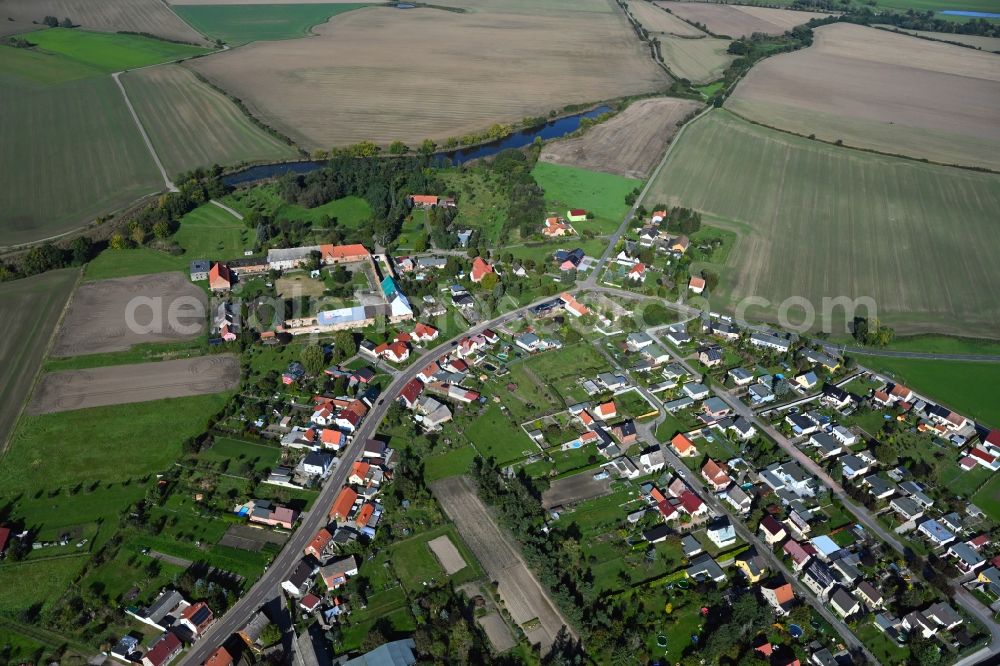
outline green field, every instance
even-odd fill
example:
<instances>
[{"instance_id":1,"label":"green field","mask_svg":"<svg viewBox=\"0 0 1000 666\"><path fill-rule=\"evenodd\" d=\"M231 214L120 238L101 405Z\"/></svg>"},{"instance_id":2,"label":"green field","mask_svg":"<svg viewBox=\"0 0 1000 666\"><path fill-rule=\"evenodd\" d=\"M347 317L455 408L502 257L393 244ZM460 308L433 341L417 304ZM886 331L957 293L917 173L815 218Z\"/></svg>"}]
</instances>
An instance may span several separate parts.
<instances>
[{"instance_id":1,"label":"green field","mask_svg":"<svg viewBox=\"0 0 1000 666\"><path fill-rule=\"evenodd\" d=\"M428 545L429 541L446 534L465 559L466 566L451 576L452 583L458 585L484 575L476 559L457 533L454 525L446 525L428 531L407 539L393 543L391 547L391 558L392 566L405 589L411 592L419 592L425 583L433 579L439 583L448 578L436 557Z\"/></svg>"},{"instance_id":2,"label":"green field","mask_svg":"<svg viewBox=\"0 0 1000 666\"><path fill-rule=\"evenodd\" d=\"M189 260L181 256L173 256L160 251L147 248L134 248L121 250L107 249L87 264L85 271L85 281L90 281L149 274L187 269Z\"/></svg>"},{"instance_id":3,"label":"green field","mask_svg":"<svg viewBox=\"0 0 1000 666\"><path fill-rule=\"evenodd\" d=\"M43 610L49 608L57 602L86 562L86 558L81 556L73 556L64 558L18 563L0 563L0 614L13 614L28 607L37 601L42 603Z\"/></svg>"},{"instance_id":4,"label":"green field","mask_svg":"<svg viewBox=\"0 0 1000 666\"><path fill-rule=\"evenodd\" d=\"M569 208L582 208L594 214L595 219L573 224L580 234L588 229L601 233L610 233L617 229L629 208L624 200L626 195L642 183L638 180L567 166L538 162L532 171L532 175L545 192L546 202L550 209L563 216Z\"/></svg>"},{"instance_id":5,"label":"green field","mask_svg":"<svg viewBox=\"0 0 1000 666\"><path fill-rule=\"evenodd\" d=\"M773 320L784 298L807 298L819 317L823 309L822 297L874 297L878 318L902 333L930 332L993 336L1000 321L1000 302L993 296L1000 288L1000 279L991 250L1000 243L1000 229L991 213L1000 207L1000 177L839 148L752 125L719 110L690 125L648 194L647 204L664 201L693 207L715 216L749 226L731 252L722 281L711 300L714 308L732 309L748 296L765 297L770 304L746 309L746 317ZM843 308L831 316L833 333L844 334ZM790 311L795 324L801 309Z\"/></svg>"},{"instance_id":6,"label":"green field","mask_svg":"<svg viewBox=\"0 0 1000 666\"><path fill-rule=\"evenodd\" d=\"M274 218L277 223L284 220L297 221L307 221L315 225L322 226L325 217L336 219L338 226L344 229L355 229L364 221L371 217L371 208L363 198L355 196L344 197L313 208L307 208L294 204L289 204L282 200L278 194L276 186L267 185L246 190L240 190L223 198L222 202L230 206L244 215L254 211Z\"/></svg>"},{"instance_id":7,"label":"green field","mask_svg":"<svg viewBox=\"0 0 1000 666\"><path fill-rule=\"evenodd\" d=\"M482 414L476 417L465 429L466 435L483 457L492 457L501 464L523 457L525 450L534 451L538 448L517 425L511 422L510 417L502 412L498 404L492 402Z\"/></svg>"},{"instance_id":8,"label":"green field","mask_svg":"<svg viewBox=\"0 0 1000 666\"><path fill-rule=\"evenodd\" d=\"M47 273L25 279L0 284L0 318L10 325L2 348L4 361L0 367L0 456L31 388L58 320L78 278L79 269L66 269Z\"/></svg>"},{"instance_id":9,"label":"green field","mask_svg":"<svg viewBox=\"0 0 1000 666\"><path fill-rule=\"evenodd\" d=\"M29 242L70 231L100 215L125 206L162 186L162 180L111 77L88 78L51 85L38 85L22 77L0 75L0 146L0 171L6 175L0 196L0 244L5 245ZM12 50L0 46L0 61Z\"/></svg>"},{"instance_id":10,"label":"green field","mask_svg":"<svg viewBox=\"0 0 1000 666\"><path fill-rule=\"evenodd\" d=\"M243 222L235 218L232 214L213 204L205 204L185 215L180 221L180 227L172 239L185 250L184 259L188 261L197 258L220 259L218 260L240 258L249 245L248 238L250 234Z\"/></svg>"},{"instance_id":11,"label":"green field","mask_svg":"<svg viewBox=\"0 0 1000 666\"><path fill-rule=\"evenodd\" d=\"M86 31L78 29L53 28L30 33L25 37L37 46L40 51L53 54L104 73L114 72L157 64L208 53L209 49L135 35Z\"/></svg>"},{"instance_id":12,"label":"green field","mask_svg":"<svg viewBox=\"0 0 1000 666\"><path fill-rule=\"evenodd\" d=\"M1000 363L907 359L880 357L862 357L861 362L866 366L889 374L915 391L932 399L939 400L946 405L968 417L996 427L1000 427Z\"/></svg>"},{"instance_id":13,"label":"green field","mask_svg":"<svg viewBox=\"0 0 1000 666\"><path fill-rule=\"evenodd\" d=\"M295 158L298 153L294 147L260 128L230 99L199 79L188 69L180 65L168 65L128 73L121 79L168 174L175 174L196 168L256 161L273 161Z\"/></svg>"},{"instance_id":14,"label":"green field","mask_svg":"<svg viewBox=\"0 0 1000 666\"><path fill-rule=\"evenodd\" d=\"M313 26L325 22L332 16L368 5L362 3L335 4L185 5L175 5L171 8L183 19L200 32L212 38L221 40L231 46L254 41L293 39L307 35Z\"/></svg>"},{"instance_id":15,"label":"green field","mask_svg":"<svg viewBox=\"0 0 1000 666\"><path fill-rule=\"evenodd\" d=\"M99 480L104 483L132 479L165 469L180 456L183 439L202 433L208 419L222 408L229 398L229 393L87 409L21 418L11 440L10 448L0 467L0 487L5 498L24 493L62 489Z\"/></svg>"}]
</instances>

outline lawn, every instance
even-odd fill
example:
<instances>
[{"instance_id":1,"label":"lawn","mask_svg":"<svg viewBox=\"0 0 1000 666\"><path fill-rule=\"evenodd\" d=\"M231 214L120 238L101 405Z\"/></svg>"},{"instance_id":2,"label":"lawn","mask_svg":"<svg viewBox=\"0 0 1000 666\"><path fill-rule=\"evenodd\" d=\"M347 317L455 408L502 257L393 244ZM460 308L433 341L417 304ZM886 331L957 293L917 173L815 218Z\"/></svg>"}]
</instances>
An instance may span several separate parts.
<instances>
[{"instance_id":1,"label":"lawn","mask_svg":"<svg viewBox=\"0 0 1000 666\"><path fill-rule=\"evenodd\" d=\"M275 467L281 452L279 447L225 437L217 437L210 448L202 450L197 456L201 460L220 464L229 463L228 473L239 473L239 467L245 464L249 465L258 472Z\"/></svg>"},{"instance_id":2,"label":"lawn","mask_svg":"<svg viewBox=\"0 0 1000 666\"><path fill-rule=\"evenodd\" d=\"M601 256L609 243L603 238L584 239L576 236L570 236L552 241L513 246L504 248L502 253L510 252L515 259L528 260L533 260L538 263L546 262L558 249L573 249L578 248L583 249L587 256L597 258Z\"/></svg>"},{"instance_id":3,"label":"lawn","mask_svg":"<svg viewBox=\"0 0 1000 666\"><path fill-rule=\"evenodd\" d=\"M1000 475L994 474L990 480L975 494L972 497L972 502L991 518L995 523L1000 523Z\"/></svg>"},{"instance_id":4,"label":"lawn","mask_svg":"<svg viewBox=\"0 0 1000 666\"><path fill-rule=\"evenodd\" d=\"M43 612L55 604L67 589L86 562L86 557L73 555L68 557L17 563L7 562L0 563L0 614L13 614L30 606L37 601L42 603Z\"/></svg>"},{"instance_id":5,"label":"lawn","mask_svg":"<svg viewBox=\"0 0 1000 666\"><path fill-rule=\"evenodd\" d=\"M915 391L932 399L938 400L966 416L994 427L1000 427L997 406L1000 402L1000 363L907 359L880 357L864 358L861 362L872 368L889 374Z\"/></svg>"},{"instance_id":6,"label":"lawn","mask_svg":"<svg viewBox=\"0 0 1000 666\"><path fill-rule=\"evenodd\" d=\"M468 473L471 464L476 455L476 451L469 445L464 445L456 449L443 453L435 454L424 458L424 480L428 483L444 478Z\"/></svg>"},{"instance_id":7,"label":"lawn","mask_svg":"<svg viewBox=\"0 0 1000 666\"><path fill-rule=\"evenodd\" d=\"M355 196L344 197L313 208L307 208L294 204L288 204L280 198L275 185L266 185L246 190L240 190L224 198L223 202L245 215L253 211L272 217L279 223L284 220L309 222L316 226L323 226L326 222L326 218L334 219L342 229L355 229L372 214L369 204L362 198Z\"/></svg>"},{"instance_id":8,"label":"lawn","mask_svg":"<svg viewBox=\"0 0 1000 666\"><path fill-rule=\"evenodd\" d=\"M503 464L525 456L525 451L532 452L537 451L537 447L517 425L511 422L510 417L502 411L498 404L491 403L481 415L474 417L471 424L464 429L465 434L483 457L494 457L498 463Z\"/></svg>"},{"instance_id":9,"label":"lawn","mask_svg":"<svg viewBox=\"0 0 1000 666\"><path fill-rule=\"evenodd\" d=\"M747 230L730 255L718 289L710 298L714 309L730 309L749 296L767 299L767 305L749 307L746 318L776 320L780 304L790 297L803 297L820 317L824 297L874 298L879 319L903 334L934 330L970 336L995 334L1000 318L1000 303L993 296L1000 288L1000 277L989 249L1000 244L1000 229L990 212L1000 207L1000 176L871 154L812 141L746 123L724 111L714 111L688 127L651 189L645 204L664 202L692 207L714 216L745 225ZM843 336L846 320L841 306L826 323L816 320L815 326ZM797 323L801 307L794 307L790 318ZM920 244L904 240L921 237Z\"/></svg>"},{"instance_id":10,"label":"lawn","mask_svg":"<svg viewBox=\"0 0 1000 666\"><path fill-rule=\"evenodd\" d=\"M94 32L77 29L53 28L29 33L26 38L42 50L105 73L109 73L142 67L207 53L210 49L130 34Z\"/></svg>"},{"instance_id":11,"label":"lawn","mask_svg":"<svg viewBox=\"0 0 1000 666\"><path fill-rule=\"evenodd\" d=\"M594 219L573 224L579 233L590 228L600 233L610 233L617 229L630 207L625 202L625 196L642 183L638 180L579 168L538 162L531 173L544 191L547 205L561 216L570 208L582 208L594 214Z\"/></svg>"},{"instance_id":12,"label":"lawn","mask_svg":"<svg viewBox=\"0 0 1000 666\"><path fill-rule=\"evenodd\" d=\"M219 39L232 46L254 41L293 39L308 35L313 26L325 22L334 15L366 6L362 3L343 3L339 4L308 4L176 5L172 7L177 14L198 31L215 39Z\"/></svg>"},{"instance_id":13,"label":"lawn","mask_svg":"<svg viewBox=\"0 0 1000 666\"><path fill-rule=\"evenodd\" d=\"M0 469L0 485L5 499L21 493L59 489L90 483L97 479L104 483L137 478L165 469L179 457L182 443L186 438L202 433L210 417L223 408L230 394L216 394L80 410L21 418L14 433L9 450Z\"/></svg>"},{"instance_id":14,"label":"lawn","mask_svg":"<svg viewBox=\"0 0 1000 666\"><path fill-rule=\"evenodd\" d=\"M247 245L248 232L245 225L230 213L210 203L201 206L182 217L180 221L180 227L173 238L185 251L185 259L205 258L222 260L241 257Z\"/></svg>"},{"instance_id":15,"label":"lawn","mask_svg":"<svg viewBox=\"0 0 1000 666\"><path fill-rule=\"evenodd\" d=\"M8 343L4 347L4 361L0 367L0 455L4 449L9 435L28 396L58 320L79 276L78 268L47 272L30 278L0 284L0 317L11 326L6 330Z\"/></svg>"},{"instance_id":16,"label":"lawn","mask_svg":"<svg viewBox=\"0 0 1000 666\"><path fill-rule=\"evenodd\" d=\"M457 533L454 525L445 525L395 543L391 547L391 564L404 588L411 592L419 592L425 584L434 579L438 584L447 578L442 567L427 542L446 534L462 555L467 565L451 577L452 582L457 585L481 577L483 573L477 561Z\"/></svg>"},{"instance_id":17,"label":"lawn","mask_svg":"<svg viewBox=\"0 0 1000 666\"><path fill-rule=\"evenodd\" d=\"M215 164L228 165L258 161L273 161L295 158L298 154L295 147L259 126L235 103L224 94L201 80L189 69L181 65L167 65L129 72L121 80L167 172L175 176L181 172L200 167L209 167ZM252 7L225 7L246 10Z\"/></svg>"},{"instance_id":18,"label":"lawn","mask_svg":"<svg viewBox=\"0 0 1000 666\"><path fill-rule=\"evenodd\" d=\"M84 280L88 281L99 280L180 270L187 271L190 260L181 256L173 256L160 251L146 248L141 248L117 250L108 248L86 265Z\"/></svg>"}]
</instances>

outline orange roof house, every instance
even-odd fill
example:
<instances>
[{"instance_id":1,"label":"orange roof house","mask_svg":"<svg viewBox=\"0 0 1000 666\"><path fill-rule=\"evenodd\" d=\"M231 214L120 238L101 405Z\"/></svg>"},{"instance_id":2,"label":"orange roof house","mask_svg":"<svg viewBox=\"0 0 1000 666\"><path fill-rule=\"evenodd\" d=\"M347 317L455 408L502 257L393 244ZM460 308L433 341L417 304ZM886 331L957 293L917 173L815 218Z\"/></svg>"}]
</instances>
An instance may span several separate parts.
<instances>
[{"instance_id":1,"label":"orange roof house","mask_svg":"<svg viewBox=\"0 0 1000 666\"><path fill-rule=\"evenodd\" d=\"M481 257L476 257L473 262L470 277L471 281L478 284L486 275L494 272L493 267Z\"/></svg>"},{"instance_id":2,"label":"orange roof house","mask_svg":"<svg viewBox=\"0 0 1000 666\"><path fill-rule=\"evenodd\" d=\"M232 656L224 646L219 646L208 658L204 663L204 666L231 666L235 663Z\"/></svg>"},{"instance_id":3,"label":"orange roof house","mask_svg":"<svg viewBox=\"0 0 1000 666\"><path fill-rule=\"evenodd\" d=\"M595 412L599 418L605 419L614 418L617 414L617 409L614 400L610 400L595 407Z\"/></svg>"},{"instance_id":4,"label":"orange roof house","mask_svg":"<svg viewBox=\"0 0 1000 666\"><path fill-rule=\"evenodd\" d=\"M730 481L725 464L716 463L713 459L708 459L701 471L703 477L718 490L723 490L729 485Z\"/></svg>"},{"instance_id":5,"label":"orange roof house","mask_svg":"<svg viewBox=\"0 0 1000 666\"><path fill-rule=\"evenodd\" d=\"M687 438L684 434L679 433L671 439L671 446L678 455L682 457L692 457L698 455L698 450L691 440Z\"/></svg>"},{"instance_id":6,"label":"orange roof house","mask_svg":"<svg viewBox=\"0 0 1000 666\"><path fill-rule=\"evenodd\" d=\"M370 470L370 464L366 462L357 461L352 464L351 474L348 479L350 482L360 484L364 482Z\"/></svg>"},{"instance_id":7,"label":"orange roof house","mask_svg":"<svg viewBox=\"0 0 1000 666\"><path fill-rule=\"evenodd\" d=\"M369 251L361 244L339 245L325 244L320 246L320 252L323 263L328 264L345 263L363 260L370 256Z\"/></svg>"},{"instance_id":8,"label":"orange roof house","mask_svg":"<svg viewBox=\"0 0 1000 666\"><path fill-rule=\"evenodd\" d=\"M588 314L589 310L586 306L575 299L572 295L567 292L565 292L560 295L560 300L564 303L564 308L574 316L579 317Z\"/></svg>"},{"instance_id":9,"label":"orange roof house","mask_svg":"<svg viewBox=\"0 0 1000 666\"><path fill-rule=\"evenodd\" d=\"M209 286L212 291L225 291L230 289L232 285L232 277L229 268L225 264L218 262L213 263L209 272Z\"/></svg>"},{"instance_id":10,"label":"orange roof house","mask_svg":"<svg viewBox=\"0 0 1000 666\"><path fill-rule=\"evenodd\" d=\"M317 559L321 559L323 553L325 549L329 544L332 538L332 534L325 528L321 528L304 550L304 554L311 555Z\"/></svg>"},{"instance_id":11,"label":"orange roof house","mask_svg":"<svg viewBox=\"0 0 1000 666\"><path fill-rule=\"evenodd\" d=\"M425 207L436 206L439 201L439 197L435 195L411 195L410 200L414 206Z\"/></svg>"},{"instance_id":12,"label":"orange roof house","mask_svg":"<svg viewBox=\"0 0 1000 666\"><path fill-rule=\"evenodd\" d=\"M349 515L358 496L357 492L348 487L344 487L340 493L332 506L329 517L334 520L346 520Z\"/></svg>"},{"instance_id":13,"label":"orange roof house","mask_svg":"<svg viewBox=\"0 0 1000 666\"><path fill-rule=\"evenodd\" d=\"M689 288L693 293L699 294L703 292L706 285L706 281L702 277L696 276L691 276L689 283Z\"/></svg>"},{"instance_id":14,"label":"orange roof house","mask_svg":"<svg viewBox=\"0 0 1000 666\"><path fill-rule=\"evenodd\" d=\"M558 237L564 235L573 229L567 224L566 224L556 217L546 218L542 233L547 236L552 237Z\"/></svg>"},{"instance_id":15,"label":"orange roof house","mask_svg":"<svg viewBox=\"0 0 1000 666\"><path fill-rule=\"evenodd\" d=\"M354 522L359 527L365 527L374 513L374 506L369 503L365 503L360 509L355 517Z\"/></svg>"}]
</instances>

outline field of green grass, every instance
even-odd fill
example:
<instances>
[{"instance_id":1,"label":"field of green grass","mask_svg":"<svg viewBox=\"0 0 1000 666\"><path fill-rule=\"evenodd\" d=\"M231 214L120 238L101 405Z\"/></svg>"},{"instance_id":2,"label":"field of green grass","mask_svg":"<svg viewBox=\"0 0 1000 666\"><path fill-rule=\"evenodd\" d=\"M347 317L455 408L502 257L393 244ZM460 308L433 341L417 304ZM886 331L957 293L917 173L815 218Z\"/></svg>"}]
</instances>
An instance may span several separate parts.
<instances>
[{"instance_id":1,"label":"field of green grass","mask_svg":"<svg viewBox=\"0 0 1000 666\"><path fill-rule=\"evenodd\" d=\"M593 213L595 219L573 224L579 233L589 229L602 233L610 233L617 229L629 208L624 200L626 195L642 183L638 180L567 166L538 162L532 171L532 175L545 192L546 203L553 212L565 216L568 209L581 208Z\"/></svg>"},{"instance_id":2,"label":"field of green grass","mask_svg":"<svg viewBox=\"0 0 1000 666\"><path fill-rule=\"evenodd\" d=\"M791 297L805 298L820 315L824 297L875 298L878 318L902 333L932 332L971 335L993 335L1000 320L1000 303L991 295L1000 290L1000 279L990 249L1000 244L1000 231L990 212L1000 207L1000 176L937 166L830 146L746 123L723 111L716 111L690 125L651 189L647 203L662 201L688 206L750 226L732 250L720 286L711 297L713 307L732 310L747 297L764 297L770 305L749 307L744 314L751 319L775 320L782 301ZM842 307L831 317L834 334L845 332ZM791 317L796 323L800 308L792 308Z\"/></svg>"},{"instance_id":3,"label":"field of green grass","mask_svg":"<svg viewBox=\"0 0 1000 666\"><path fill-rule=\"evenodd\" d=\"M196 258L204 258L221 260L239 258L252 242L248 240L251 233L244 224L230 213L210 203L201 206L181 218L179 228L173 238L185 251L184 260L189 261Z\"/></svg>"},{"instance_id":4,"label":"field of green grass","mask_svg":"<svg viewBox=\"0 0 1000 666\"><path fill-rule=\"evenodd\" d=\"M474 418L471 424L466 427L465 434L484 457L493 457L501 464L523 457L525 450L534 451L538 448L517 425L511 422L510 417L501 411L498 404L491 402L483 414Z\"/></svg>"},{"instance_id":5,"label":"field of green grass","mask_svg":"<svg viewBox=\"0 0 1000 666\"><path fill-rule=\"evenodd\" d=\"M882 357L864 357L862 363L877 370L888 373L920 394L939 401L964 415L995 427L1000 427L1000 415L996 406L1000 403L1000 363L905 359Z\"/></svg>"},{"instance_id":6,"label":"field of green grass","mask_svg":"<svg viewBox=\"0 0 1000 666\"><path fill-rule=\"evenodd\" d=\"M65 489L76 484L89 484L97 479L104 483L132 479L165 469L179 457L183 440L202 432L208 419L222 408L229 398L228 393L87 409L22 418L12 436L10 448L0 467L0 485L5 499L20 493L34 493L41 490Z\"/></svg>"},{"instance_id":7,"label":"field of green grass","mask_svg":"<svg viewBox=\"0 0 1000 666\"><path fill-rule=\"evenodd\" d=\"M85 269L84 280L90 281L149 274L180 270L187 270L189 261L182 256L173 256L161 251L145 248L134 248L121 250L107 249L88 263Z\"/></svg>"},{"instance_id":8,"label":"field of green grass","mask_svg":"<svg viewBox=\"0 0 1000 666\"><path fill-rule=\"evenodd\" d=\"M279 197L276 187L267 185L246 190L240 190L225 197L222 201L244 215L254 211L273 217L277 223L283 220L310 222L320 227L326 217L335 219L342 229L354 229L371 216L371 209L366 200L356 196L344 197L313 208L305 208L299 205L286 203Z\"/></svg>"},{"instance_id":9,"label":"field of green grass","mask_svg":"<svg viewBox=\"0 0 1000 666\"><path fill-rule=\"evenodd\" d=\"M0 456L31 388L58 320L79 276L79 269L66 269L47 273L25 279L0 284L0 316L9 326L3 347L3 362L0 368Z\"/></svg>"},{"instance_id":10,"label":"field of green grass","mask_svg":"<svg viewBox=\"0 0 1000 666\"><path fill-rule=\"evenodd\" d=\"M171 8L183 19L198 31L214 39L219 39L232 46L254 41L293 39L307 35L313 26L325 22L331 17L344 12L366 6L363 2L334 4L186 5L175 5Z\"/></svg>"},{"instance_id":11,"label":"field of green grass","mask_svg":"<svg viewBox=\"0 0 1000 666\"><path fill-rule=\"evenodd\" d=\"M428 545L429 541L446 534L462 555L467 565L450 577L451 581L457 585L473 580L483 575L480 565L459 535L453 525L446 525L422 533L411 538L396 542L391 547L391 558L392 566L405 589L412 592L418 592L423 588L423 584L433 579L439 583L447 578L442 567Z\"/></svg>"},{"instance_id":12,"label":"field of green grass","mask_svg":"<svg viewBox=\"0 0 1000 666\"><path fill-rule=\"evenodd\" d=\"M133 69L207 53L210 49L135 35L115 33L93 32L76 29L53 28L30 33L26 38L44 52L54 54L104 73Z\"/></svg>"},{"instance_id":13,"label":"field of green grass","mask_svg":"<svg viewBox=\"0 0 1000 666\"><path fill-rule=\"evenodd\" d=\"M424 459L424 479L427 484L440 479L468 473L471 464L476 455L475 451L471 446L467 445L454 450L429 456Z\"/></svg>"},{"instance_id":14,"label":"field of green grass","mask_svg":"<svg viewBox=\"0 0 1000 666\"><path fill-rule=\"evenodd\" d=\"M260 128L229 98L197 78L193 72L181 65L166 65L127 73L121 80L168 174L175 175L195 168L258 161L273 161L295 158L298 154L294 147ZM252 7L225 7L243 11Z\"/></svg>"},{"instance_id":15,"label":"field of green grass","mask_svg":"<svg viewBox=\"0 0 1000 666\"><path fill-rule=\"evenodd\" d=\"M74 555L68 557L19 563L7 562L0 563L0 614L12 616L37 602L41 602L43 611L55 605L87 561L85 557Z\"/></svg>"}]
</instances>

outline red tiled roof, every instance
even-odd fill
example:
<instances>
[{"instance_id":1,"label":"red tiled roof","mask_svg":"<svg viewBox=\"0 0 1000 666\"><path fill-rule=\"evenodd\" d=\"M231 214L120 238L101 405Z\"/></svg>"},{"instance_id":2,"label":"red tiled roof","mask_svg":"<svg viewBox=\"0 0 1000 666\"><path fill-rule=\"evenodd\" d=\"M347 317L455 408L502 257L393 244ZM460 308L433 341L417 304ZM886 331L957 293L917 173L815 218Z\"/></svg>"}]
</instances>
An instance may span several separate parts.
<instances>
[{"instance_id":1,"label":"red tiled roof","mask_svg":"<svg viewBox=\"0 0 1000 666\"><path fill-rule=\"evenodd\" d=\"M173 632L168 632L146 653L145 658L155 666L159 666L167 661L169 657L177 651L181 646L181 642Z\"/></svg>"},{"instance_id":2,"label":"red tiled roof","mask_svg":"<svg viewBox=\"0 0 1000 666\"><path fill-rule=\"evenodd\" d=\"M699 510L703 505L703 500L690 490L686 490L680 495L679 499L682 507L690 514L692 514Z\"/></svg>"},{"instance_id":3,"label":"red tiled roof","mask_svg":"<svg viewBox=\"0 0 1000 666\"><path fill-rule=\"evenodd\" d=\"M761 527L772 536L779 534L784 531L784 527L772 516L769 515L764 517L760 524Z\"/></svg>"},{"instance_id":4,"label":"red tiled roof","mask_svg":"<svg viewBox=\"0 0 1000 666\"><path fill-rule=\"evenodd\" d=\"M684 434L679 433L671 439L671 444L679 453L683 453L695 446Z\"/></svg>"},{"instance_id":5,"label":"red tiled roof","mask_svg":"<svg viewBox=\"0 0 1000 666\"><path fill-rule=\"evenodd\" d=\"M331 518L345 520L350 512L353 505L357 498L357 492L348 487L344 487L340 493L334 503L329 514Z\"/></svg>"},{"instance_id":6,"label":"red tiled roof","mask_svg":"<svg viewBox=\"0 0 1000 666\"><path fill-rule=\"evenodd\" d=\"M319 556L327 546L332 538L332 534L325 528L321 528L303 551L307 553L313 553Z\"/></svg>"},{"instance_id":7,"label":"red tiled roof","mask_svg":"<svg viewBox=\"0 0 1000 666\"><path fill-rule=\"evenodd\" d=\"M996 461L996 457L987 452L977 447L975 447L970 450L969 455L976 458L982 460L988 464L992 464Z\"/></svg>"},{"instance_id":8,"label":"red tiled roof","mask_svg":"<svg viewBox=\"0 0 1000 666\"><path fill-rule=\"evenodd\" d=\"M698 288L704 288L706 284L705 280L703 278L696 276L691 276L689 283L689 287Z\"/></svg>"},{"instance_id":9,"label":"red tiled roof","mask_svg":"<svg viewBox=\"0 0 1000 666\"><path fill-rule=\"evenodd\" d=\"M232 666L234 663L233 657L224 646L219 646L208 658L204 663L204 666ZM319 601L317 597L317 602Z\"/></svg>"},{"instance_id":10,"label":"red tiled roof","mask_svg":"<svg viewBox=\"0 0 1000 666\"><path fill-rule=\"evenodd\" d=\"M366 503L361 508L354 519L356 524L360 527L366 526L374 513L374 506L370 504Z\"/></svg>"},{"instance_id":11,"label":"red tiled roof","mask_svg":"<svg viewBox=\"0 0 1000 666\"><path fill-rule=\"evenodd\" d=\"M781 605L791 602L795 597L793 589L790 583L785 583L785 584L772 588L775 596L775 600Z\"/></svg>"},{"instance_id":12,"label":"red tiled roof","mask_svg":"<svg viewBox=\"0 0 1000 666\"><path fill-rule=\"evenodd\" d=\"M493 267L480 257L476 257L473 262L471 272L471 280L474 282L480 282L486 274L493 273Z\"/></svg>"},{"instance_id":13,"label":"red tiled roof","mask_svg":"<svg viewBox=\"0 0 1000 666\"><path fill-rule=\"evenodd\" d=\"M326 244L320 246L321 254L324 260L329 259L361 259L370 256L369 252L362 244L336 245Z\"/></svg>"}]
</instances>

